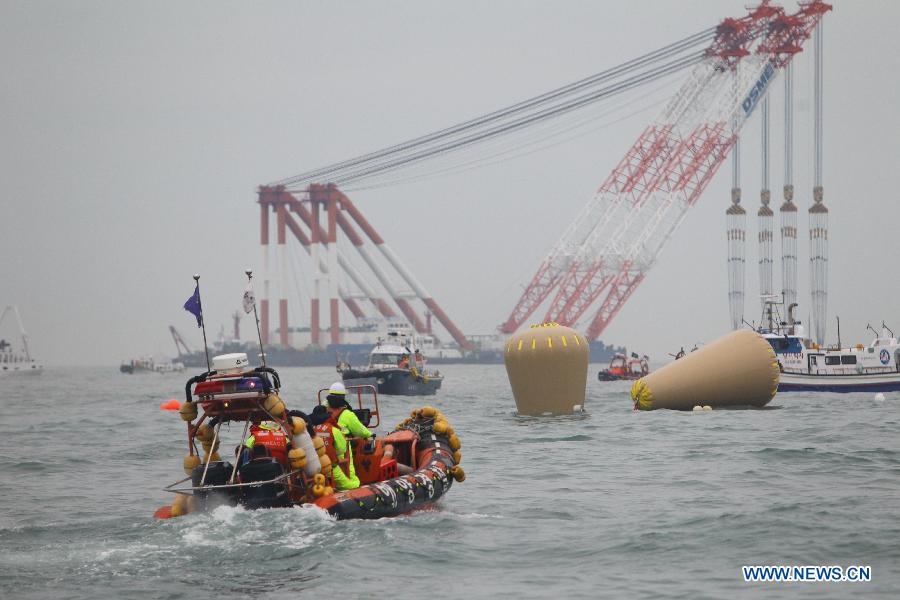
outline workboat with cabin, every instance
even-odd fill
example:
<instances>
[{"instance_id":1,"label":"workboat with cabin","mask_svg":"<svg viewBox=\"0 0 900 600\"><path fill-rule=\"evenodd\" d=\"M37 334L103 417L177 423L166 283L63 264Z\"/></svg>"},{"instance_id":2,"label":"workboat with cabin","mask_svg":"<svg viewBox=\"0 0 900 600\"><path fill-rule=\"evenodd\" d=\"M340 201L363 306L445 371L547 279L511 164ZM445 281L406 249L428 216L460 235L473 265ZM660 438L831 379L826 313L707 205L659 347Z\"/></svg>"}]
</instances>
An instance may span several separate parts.
<instances>
[{"instance_id":1,"label":"workboat with cabin","mask_svg":"<svg viewBox=\"0 0 900 600\"><path fill-rule=\"evenodd\" d=\"M159 373L164 373L183 372L185 369L185 365L178 361L167 361L169 360L158 361L150 357L140 357L142 358L133 359L129 361L123 361L120 366L120 372L125 374L146 373L152 372Z\"/></svg>"},{"instance_id":2,"label":"workboat with cabin","mask_svg":"<svg viewBox=\"0 0 900 600\"><path fill-rule=\"evenodd\" d=\"M778 392L816 391L833 392L880 392L900 390L900 342L883 322L880 334L869 326L876 337L867 345L861 343L850 347L844 347L839 343L833 346L822 347L807 338L802 323L793 319L793 312L797 305L793 303L788 309L788 319L782 322L778 316L777 301L765 299L764 325L756 330L772 345L781 371Z\"/></svg>"},{"instance_id":3,"label":"workboat with cabin","mask_svg":"<svg viewBox=\"0 0 900 600\"><path fill-rule=\"evenodd\" d=\"M450 489L453 480L463 481L459 438L440 411L428 406L415 410L389 434L367 439L348 438L360 487L338 492L331 471L338 464L346 473L347 463L338 460L329 435L308 424L302 412L288 410L279 394L281 385L278 373L270 367L249 368L246 354L229 354L213 358L214 369L189 379L179 413L187 425L187 455L183 461L186 477L164 488L176 495L173 503L156 510L155 517L169 518L222 505L239 505L249 509L288 507L309 504L320 508L337 518L378 518L402 514L435 502ZM353 410L365 427L378 428L381 420L376 387L369 385L347 386L347 400L355 399L358 406ZM243 423L241 438L227 442L222 438L230 429L240 431ZM322 404L326 390L319 390L318 401ZM237 422L238 428L221 426Z\"/></svg>"},{"instance_id":4,"label":"workboat with cabin","mask_svg":"<svg viewBox=\"0 0 900 600\"><path fill-rule=\"evenodd\" d=\"M17 348L5 339L0 339L0 375L25 374L35 375L43 373L43 364L31 356L28 344L28 337L24 329L20 315L15 305L6 306L0 318L0 325L8 314L13 314L17 323L22 347Z\"/></svg>"},{"instance_id":5,"label":"workboat with cabin","mask_svg":"<svg viewBox=\"0 0 900 600\"><path fill-rule=\"evenodd\" d=\"M379 394L408 396L433 395L441 386L444 377L437 371L431 371L426 368L427 358L415 343L414 338L406 329L388 329L386 338L380 338L370 354L368 367L356 368L345 362L339 363L337 369L346 385L375 385Z\"/></svg>"},{"instance_id":6,"label":"workboat with cabin","mask_svg":"<svg viewBox=\"0 0 900 600\"><path fill-rule=\"evenodd\" d=\"M598 372L598 379L602 381L635 380L649 374L649 357L645 355L641 358L635 353L631 354L630 358L622 353L616 353L611 360L608 368Z\"/></svg>"}]
</instances>

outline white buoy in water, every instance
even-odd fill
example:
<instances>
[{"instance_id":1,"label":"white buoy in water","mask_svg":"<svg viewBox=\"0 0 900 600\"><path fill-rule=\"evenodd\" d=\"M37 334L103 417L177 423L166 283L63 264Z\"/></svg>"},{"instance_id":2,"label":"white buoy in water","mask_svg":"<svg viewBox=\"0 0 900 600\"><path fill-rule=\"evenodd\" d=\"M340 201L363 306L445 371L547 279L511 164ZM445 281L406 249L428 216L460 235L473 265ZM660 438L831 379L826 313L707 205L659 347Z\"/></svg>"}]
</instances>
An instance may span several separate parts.
<instances>
[{"instance_id":1,"label":"white buoy in water","mask_svg":"<svg viewBox=\"0 0 900 600\"><path fill-rule=\"evenodd\" d=\"M695 405L692 410L694 412L701 412L704 410L702 406L699 405Z\"/></svg>"},{"instance_id":2,"label":"white buoy in water","mask_svg":"<svg viewBox=\"0 0 900 600\"><path fill-rule=\"evenodd\" d=\"M883 393L879 392L875 394L874 400L877 401L882 402L885 400L885 396Z\"/></svg>"}]
</instances>

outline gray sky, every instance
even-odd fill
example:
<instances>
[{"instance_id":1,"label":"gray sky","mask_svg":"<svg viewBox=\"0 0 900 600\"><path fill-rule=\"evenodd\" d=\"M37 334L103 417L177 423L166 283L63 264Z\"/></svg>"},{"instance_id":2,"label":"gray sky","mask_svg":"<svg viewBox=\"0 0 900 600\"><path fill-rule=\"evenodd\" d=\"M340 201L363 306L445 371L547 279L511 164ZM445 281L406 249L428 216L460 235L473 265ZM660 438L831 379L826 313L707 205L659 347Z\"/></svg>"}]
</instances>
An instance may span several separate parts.
<instances>
[{"instance_id":1,"label":"gray sky","mask_svg":"<svg viewBox=\"0 0 900 600\"><path fill-rule=\"evenodd\" d=\"M193 290L192 273L201 272L204 303L212 337L239 304L244 267L259 267L257 186L459 122L597 72L711 26L726 16L743 16L745 1L621 2L13 2L0 0L0 163L3 184L0 235L1 304L18 303L36 354L50 364L107 364L146 353L175 354L166 326L174 323L196 347L200 334L181 306ZM353 199L464 332L489 333L505 318L546 253L659 108L593 131L567 144L492 167L393 188L353 192ZM834 335L833 315L841 315L844 341L862 341L866 322L900 325L893 239L900 214L894 177L900 146L900 57L895 42L900 3L841 1L825 20L825 200L831 211L830 337ZM724 333L728 327L725 228L731 173L726 163L664 251L656 266L602 338L656 356ZM808 313L806 214L811 199L810 52L798 57L795 178L800 215L800 317ZM758 116L744 129L743 204L755 215L759 195ZM777 207L782 181L779 102L774 109L772 188ZM756 251L748 246L747 319L756 319ZM650 99L674 92L676 81Z\"/></svg>"}]
</instances>

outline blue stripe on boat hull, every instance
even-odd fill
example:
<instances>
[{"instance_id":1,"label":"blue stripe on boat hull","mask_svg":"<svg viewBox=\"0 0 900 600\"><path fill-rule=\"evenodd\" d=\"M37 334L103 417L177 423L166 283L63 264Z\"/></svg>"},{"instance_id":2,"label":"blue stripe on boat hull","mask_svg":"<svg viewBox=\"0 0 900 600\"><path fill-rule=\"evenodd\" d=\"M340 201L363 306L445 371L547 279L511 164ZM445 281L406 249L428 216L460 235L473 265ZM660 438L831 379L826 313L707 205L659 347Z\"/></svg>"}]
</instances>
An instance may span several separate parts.
<instances>
[{"instance_id":1,"label":"blue stripe on boat hull","mask_svg":"<svg viewBox=\"0 0 900 600\"><path fill-rule=\"evenodd\" d=\"M805 384L780 382L778 388L778 392L788 392L811 391L846 393L857 392L877 392L900 391L900 381L895 381L891 382L849 384L844 385L822 384Z\"/></svg>"}]
</instances>

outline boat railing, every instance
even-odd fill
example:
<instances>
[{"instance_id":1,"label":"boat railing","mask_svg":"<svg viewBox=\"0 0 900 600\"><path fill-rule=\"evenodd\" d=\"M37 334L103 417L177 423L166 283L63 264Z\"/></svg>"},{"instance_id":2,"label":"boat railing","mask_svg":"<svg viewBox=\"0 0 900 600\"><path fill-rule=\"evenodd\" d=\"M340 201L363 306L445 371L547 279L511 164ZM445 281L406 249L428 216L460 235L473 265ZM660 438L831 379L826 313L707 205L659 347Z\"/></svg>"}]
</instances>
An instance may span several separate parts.
<instances>
[{"instance_id":1,"label":"boat railing","mask_svg":"<svg viewBox=\"0 0 900 600\"><path fill-rule=\"evenodd\" d=\"M268 480L242 483L208 485L184 487L174 487L192 479L190 476L177 481L162 489L164 491L175 493L194 493L200 491L214 491L250 487L254 487L281 482L292 476L304 472L301 468Z\"/></svg>"}]
</instances>

